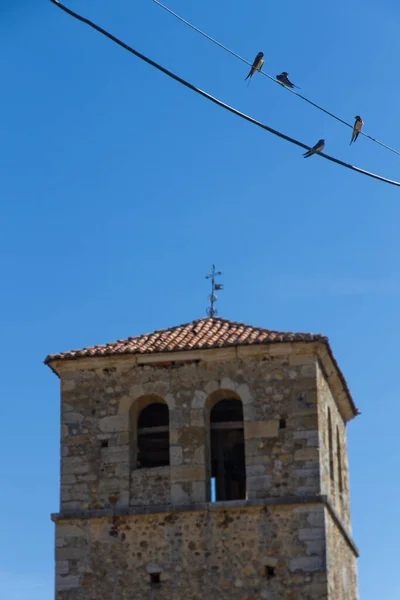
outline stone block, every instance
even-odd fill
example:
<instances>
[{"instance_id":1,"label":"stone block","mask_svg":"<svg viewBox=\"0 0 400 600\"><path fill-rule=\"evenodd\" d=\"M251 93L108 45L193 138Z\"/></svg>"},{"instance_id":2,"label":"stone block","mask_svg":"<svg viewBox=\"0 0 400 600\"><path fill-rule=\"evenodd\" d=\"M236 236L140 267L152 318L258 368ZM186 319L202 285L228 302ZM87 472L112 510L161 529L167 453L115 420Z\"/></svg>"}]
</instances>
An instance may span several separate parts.
<instances>
[{"instance_id":1,"label":"stone block","mask_svg":"<svg viewBox=\"0 0 400 600\"><path fill-rule=\"evenodd\" d=\"M131 440L131 435L129 431L124 431L126 432L121 432L117 437L118 445L121 446L129 444Z\"/></svg>"},{"instance_id":2,"label":"stone block","mask_svg":"<svg viewBox=\"0 0 400 600\"><path fill-rule=\"evenodd\" d=\"M186 504L190 502L190 498L188 494L184 491L183 486L179 484L173 483L171 486L171 502L173 505Z\"/></svg>"},{"instance_id":3,"label":"stone block","mask_svg":"<svg viewBox=\"0 0 400 600\"><path fill-rule=\"evenodd\" d=\"M200 446L195 449L195 450L193 454L192 463L193 466L201 466L205 465L205 448L204 446Z\"/></svg>"},{"instance_id":4,"label":"stone block","mask_svg":"<svg viewBox=\"0 0 400 600\"><path fill-rule=\"evenodd\" d=\"M188 482L197 481L205 479L205 470L202 466L195 467L188 465L180 465L182 466L171 467L171 479L175 482Z\"/></svg>"},{"instance_id":5,"label":"stone block","mask_svg":"<svg viewBox=\"0 0 400 600\"><path fill-rule=\"evenodd\" d=\"M231 378L227 377L222 377L220 385L220 388L225 390L229 390L233 392L235 391L237 386L236 384Z\"/></svg>"},{"instance_id":6,"label":"stone block","mask_svg":"<svg viewBox=\"0 0 400 600\"><path fill-rule=\"evenodd\" d=\"M180 446L170 446L170 464L173 466L177 466L182 464L183 462L183 454L182 447Z\"/></svg>"},{"instance_id":7,"label":"stone block","mask_svg":"<svg viewBox=\"0 0 400 600\"><path fill-rule=\"evenodd\" d=\"M82 503L77 501L66 501L68 502L61 501L61 504L62 510L72 510L70 511L77 510L81 510L82 508Z\"/></svg>"},{"instance_id":8,"label":"stone block","mask_svg":"<svg viewBox=\"0 0 400 600\"><path fill-rule=\"evenodd\" d=\"M130 492L129 489L125 491L121 491L119 494L118 499L115 505L118 508L125 508L129 507L130 496Z\"/></svg>"},{"instance_id":9,"label":"stone block","mask_svg":"<svg viewBox=\"0 0 400 600\"><path fill-rule=\"evenodd\" d=\"M319 439L318 438L318 430L297 430L293 432L293 439L296 440L307 440L315 438Z\"/></svg>"},{"instance_id":10,"label":"stone block","mask_svg":"<svg viewBox=\"0 0 400 600\"><path fill-rule=\"evenodd\" d=\"M258 490L267 490L271 487L272 483L272 478L268 474L263 476L253 476L247 477L247 484L246 486L249 491Z\"/></svg>"},{"instance_id":11,"label":"stone block","mask_svg":"<svg viewBox=\"0 0 400 600\"><path fill-rule=\"evenodd\" d=\"M277 437L279 432L279 422L278 418L273 420L269 420L248 422L244 422L244 429L245 439L268 438Z\"/></svg>"},{"instance_id":12,"label":"stone block","mask_svg":"<svg viewBox=\"0 0 400 600\"><path fill-rule=\"evenodd\" d=\"M146 393L156 394L162 398L165 398L167 394L169 391L169 384L167 381L157 380L145 385L145 389Z\"/></svg>"},{"instance_id":13,"label":"stone block","mask_svg":"<svg viewBox=\"0 0 400 600\"><path fill-rule=\"evenodd\" d=\"M77 525L73 525L65 523L58 523L56 527L56 535L57 537L61 536L66 539L71 538L84 537L85 533L83 529Z\"/></svg>"},{"instance_id":14,"label":"stone block","mask_svg":"<svg viewBox=\"0 0 400 600\"><path fill-rule=\"evenodd\" d=\"M247 478L253 477L262 476L265 474L265 465L263 464L253 464L255 465L250 465L246 466L246 474Z\"/></svg>"},{"instance_id":15,"label":"stone block","mask_svg":"<svg viewBox=\"0 0 400 600\"><path fill-rule=\"evenodd\" d=\"M114 446L106 448L101 449L101 457L104 464L119 463L124 462L129 463L130 453L130 446L126 445L127 446Z\"/></svg>"},{"instance_id":16,"label":"stone block","mask_svg":"<svg viewBox=\"0 0 400 600\"><path fill-rule=\"evenodd\" d=\"M303 556L290 560L289 566L289 570L293 572L298 570L306 572L311 572L320 571L324 569L324 560L322 556Z\"/></svg>"},{"instance_id":17,"label":"stone block","mask_svg":"<svg viewBox=\"0 0 400 600\"><path fill-rule=\"evenodd\" d=\"M294 353L296 354L292 354L289 358L289 364L293 366L298 366L310 364L315 364L317 359L316 359L315 355L311 353L302 354Z\"/></svg>"},{"instance_id":18,"label":"stone block","mask_svg":"<svg viewBox=\"0 0 400 600\"><path fill-rule=\"evenodd\" d=\"M148 565L147 564L146 570L148 574L160 573L164 570L159 564L153 563Z\"/></svg>"},{"instance_id":19,"label":"stone block","mask_svg":"<svg viewBox=\"0 0 400 600\"><path fill-rule=\"evenodd\" d=\"M309 512L307 519L308 524L312 526L313 527L324 527L325 523L325 517L323 508L321 508Z\"/></svg>"},{"instance_id":20,"label":"stone block","mask_svg":"<svg viewBox=\"0 0 400 600\"><path fill-rule=\"evenodd\" d=\"M79 483L86 482L94 482L98 480L99 478L99 473L92 473L88 474L78 474L76 477L76 478Z\"/></svg>"},{"instance_id":21,"label":"stone block","mask_svg":"<svg viewBox=\"0 0 400 600\"><path fill-rule=\"evenodd\" d=\"M323 540L325 537L325 529L322 527L313 527L311 528L303 528L299 530L298 538L300 541Z\"/></svg>"},{"instance_id":22,"label":"stone block","mask_svg":"<svg viewBox=\"0 0 400 600\"><path fill-rule=\"evenodd\" d=\"M317 466L318 467L311 468L307 468L297 469L295 472L295 476L298 478L314 478L314 477L318 478L320 474L319 467Z\"/></svg>"},{"instance_id":23,"label":"stone block","mask_svg":"<svg viewBox=\"0 0 400 600\"><path fill-rule=\"evenodd\" d=\"M204 389L207 395L211 395L214 392L219 389L219 386L217 381L208 381L206 385L205 384Z\"/></svg>"},{"instance_id":24,"label":"stone block","mask_svg":"<svg viewBox=\"0 0 400 600\"><path fill-rule=\"evenodd\" d=\"M191 483L191 497L193 502L200 502L202 503L206 501L206 482L204 481L196 481Z\"/></svg>"},{"instance_id":25,"label":"stone block","mask_svg":"<svg viewBox=\"0 0 400 600\"><path fill-rule=\"evenodd\" d=\"M165 396L165 400L168 406L169 410L174 410L172 409L176 408L176 399L174 395L170 393L167 393Z\"/></svg>"},{"instance_id":26,"label":"stone block","mask_svg":"<svg viewBox=\"0 0 400 600\"><path fill-rule=\"evenodd\" d=\"M314 495L319 493L320 491L318 478L313 480L307 479L304 484L295 488L295 495L297 496L301 496Z\"/></svg>"},{"instance_id":27,"label":"stone block","mask_svg":"<svg viewBox=\"0 0 400 600\"><path fill-rule=\"evenodd\" d=\"M323 556L325 551L326 543L325 545L325 540L318 539L316 540L310 540L305 542L306 548L306 554L309 555L314 555Z\"/></svg>"},{"instance_id":28,"label":"stone block","mask_svg":"<svg viewBox=\"0 0 400 600\"><path fill-rule=\"evenodd\" d=\"M204 409L192 409L190 412L190 424L191 426L200 427L204 427L205 425L204 413Z\"/></svg>"},{"instance_id":29,"label":"stone block","mask_svg":"<svg viewBox=\"0 0 400 600\"><path fill-rule=\"evenodd\" d=\"M82 423L85 417L81 414L76 412L68 412L64 414L63 413L62 421L64 424L73 425Z\"/></svg>"},{"instance_id":30,"label":"stone block","mask_svg":"<svg viewBox=\"0 0 400 600\"><path fill-rule=\"evenodd\" d=\"M56 548L56 562L60 561L73 560L80 559L89 555L90 553L90 549L88 545L83 547L72 547Z\"/></svg>"},{"instance_id":31,"label":"stone block","mask_svg":"<svg viewBox=\"0 0 400 600\"><path fill-rule=\"evenodd\" d=\"M317 373L316 369L316 365L315 363L313 364L303 365L301 368L301 376L304 378L316 378Z\"/></svg>"},{"instance_id":32,"label":"stone block","mask_svg":"<svg viewBox=\"0 0 400 600\"><path fill-rule=\"evenodd\" d=\"M61 389L62 393L74 390L76 387L76 381L72 379L66 380L67 379L63 379L61 383Z\"/></svg>"},{"instance_id":33,"label":"stone block","mask_svg":"<svg viewBox=\"0 0 400 600\"><path fill-rule=\"evenodd\" d=\"M246 460L246 464L247 466L246 471L251 466L255 466L268 465L273 462L273 458L271 456L267 455L258 455L258 452L256 456L251 456L250 453L247 453Z\"/></svg>"},{"instance_id":34,"label":"stone block","mask_svg":"<svg viewBox=\"0 0 400 600\"><path fill-rule=\"evenodd\" d=\"M171 428L170 426L169 435L169 441L170 445L174 445L178 444L179 440L180 433L180 429L178 428Z\"/></svg>"},{"instance_id":35,"label":"stone block","mask_svg":"<svg viewBox=\"0 0 400 600\"><path fill-rule=\"evenodd\" d=\"M319 448L307 447L296 451L294 455L294 457L295 461L299 461L318 460L319 458Z\"/></svg>"},{"instance_id":36,"label":"stone block","mask_svg":"<svg viewBox=\"0 0 400 600\"><path fill-rule=\"evenodd\" d=\"M65 486L61 486L61 498L62 502L67 501L85 501L89 500L89 486L85 483L81 483L73 485Z\"/></svg>"},{"instance_id":37,"label":"stone block","mask_svg":"<svg viewBox=\"0 0 400 600\"><path fill-rule=\"evenodd\" d=\"M130 471L131 473L131 467L130 462L126 461L128 462L121 462L115 465L115 475L117 478L121 478L125 480L125 481L129 481Z\"/></svg>"},{"instance_id":38,"label":"stone block","mask_svg":"<svg viewBox=\"0 0 400 600\"><path fill-rule=\"evenodd\" d=\"M62 462L62 477L67 474L84 474L89 472L89 465L86 458L67 456L68 457L63 457Z\"/></svg>"},{"instance_id":39,"label":"stone block","mask_svg":"<svg viewBox=\"0 0 400 600\"><path fill-rule=\"evenodd\" d=\"M248 384L242 383L237 388L237 392L240 397L244 406L252 403L253 402L253 398L250 391Z\"/></svg>"},{"instance_id":40,"label":"stone block","mask_svg":"<svg viewBox=\"0 0 400 600\"><path fill-rule=\"evenodd\" d=\"M104 433L117 433L129 430L129 420L128 415L116 415L112 416L108 416L104 417L99 420L99 429Z\"/></svg>"},{"instance_id":41,"label":"stone block","mask_svg":"<svg viewBox=\"0 0 400 600\"><path fill-rule=\"evenodd\" d=\"M66 560L60 560L56 562L56 575L67 575L69 572L69 562Z\"/></svg>"},{"instance_id":42,"label":"stone block","mask_svg":"<svg viewBox=\"0 0 400 600\"><path fill-rule=\"evenodd\" d=\"M131 402L137 400L137 399L145 394L145 392L144 388L142 384L135 384L129 387L129 396L131 400Z\"/></svg>"},{"instance_id":43,"label":"stone block","mask_svg":"<svg viewBox=\"0 0 400 600\"><path fill-rule=\"evenodd\" d=\"M80 588L80 576L72 575L65 576L57 575L56 578L56 590L58 591L69 590L73 589Z\"/></svg>"},{"instance_id":44,"label":"stone block","mask_svg":"<svg viewBox=\"0 0 400 600\"><path fill-rule=\"evenodd\" d=\"M173 428L182 428L189 424L185 418L182 409L172 409L171 408L169 417L170 419L170 427Z\"/></svg>"},{"instance_id":45,"label":"stone block","mask_svg":"<svg viewBox=\"0 0 400 600\"><path fill-rule=\"evenodd\" d=\"M77 478L76 475L72 474L64 473L66 474L63 474L61 483L63 486L75 484L77 482Z\"/></svg>"},{"instance_id":46,"label":"stone block","mask_svg":"<svg viewBox=\"0 0 400 600\"><path fill-rule=\"evenodd\" d=\"M204 410L207 398L207 394L203 391L199 390L196 390L193 397L191 401L191 408L194 409L200 409Z\"/></svg>"}]
</instances>

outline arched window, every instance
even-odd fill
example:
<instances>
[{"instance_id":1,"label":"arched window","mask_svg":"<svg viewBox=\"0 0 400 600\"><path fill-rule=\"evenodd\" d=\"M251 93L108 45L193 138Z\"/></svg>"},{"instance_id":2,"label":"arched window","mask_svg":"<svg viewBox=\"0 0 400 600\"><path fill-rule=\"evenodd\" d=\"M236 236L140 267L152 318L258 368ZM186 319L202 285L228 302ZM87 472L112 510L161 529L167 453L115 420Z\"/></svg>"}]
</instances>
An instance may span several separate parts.
<instances>
[{"instance_id":1,"label":"arched window","mask_svg":"<svg viewBox=\"0 0 400 600\"><path fill-rule=\"evenodd\" d=\"M337 445L338 467L338 478L339 490L342 495L343 492L343 484L342 465L342 461L341 448L340 439L339 428L337 425Z\"/></svg>"},{"instance_id":2,"label":"arched window","mask_svg":"<svg viewBox=\"0 0 400 600\"><path fill-rule=\"evenodd\" d=\"M160 402L154 402L144 407L140 412L137 419L137 457L136 464L137 468L149 468L169 465L169 412L167 404Z\"/></svg>"},{"instance_id":3,"label":"arched window","mask_svg":"<svg viewBox=\"0 0 400 600\"><path fill-rule=\"evenodd\" d=\"M335 479L334 465L333 444L333 437L332 426L331 413L329 407L327 412L328 416L328 434L329 456L329 468L331 481L334 483Z\"/></svg>"},{"instance_id":4,"label":"arched window","mask_svg":"<svg viewBox=\"0 0 400 600\"><path fill-rule=\"evenodd\" d=\"M212 409L210 415L211 461L211 470L212 500L217 501L245 499L246 495L246 480L243 413L242 402L238 399L223 399L216 403Z\"/></svg>"}]
</instances>

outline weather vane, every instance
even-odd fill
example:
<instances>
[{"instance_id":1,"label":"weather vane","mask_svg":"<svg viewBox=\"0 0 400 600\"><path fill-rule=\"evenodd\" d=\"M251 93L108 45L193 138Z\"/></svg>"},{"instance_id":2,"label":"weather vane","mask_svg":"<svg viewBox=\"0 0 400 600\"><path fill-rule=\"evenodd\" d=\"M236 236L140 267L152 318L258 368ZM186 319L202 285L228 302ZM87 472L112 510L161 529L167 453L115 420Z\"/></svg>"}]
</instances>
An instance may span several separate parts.
<instances>
[{"instance_id":1,"label":"weather vane","mask_svg":"<svg viewBox=\"0 0 400 600\"><path fill-rule=\"evenodd\" d=\"M217 316L217 311L215 307L215 303L217 302L218 298L214 291L223 290L223 284L216 283L215 280L216 277L222 275L222 272L218 271L217 273L215 270L215 265L212 265L212 270L211 274L207 275L205 279L211 279L212 289L211 293L209 297L210 303L210 307L207 308L207 314L211 317Z\"/></svg>"}]
</instances>

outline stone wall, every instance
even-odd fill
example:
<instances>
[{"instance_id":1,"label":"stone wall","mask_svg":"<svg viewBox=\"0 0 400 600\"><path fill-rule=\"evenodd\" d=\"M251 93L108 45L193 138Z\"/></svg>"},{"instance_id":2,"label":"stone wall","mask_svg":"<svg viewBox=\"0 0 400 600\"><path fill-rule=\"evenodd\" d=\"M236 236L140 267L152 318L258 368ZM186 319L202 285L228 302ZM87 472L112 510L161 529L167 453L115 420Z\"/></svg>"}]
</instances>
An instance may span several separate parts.
<instances>
[{"instance_id":1,"label":"stone wall","mask_svg":"<svg viewBox=\"0 0 400 600\"><path fill-rule=\"evenodd\" d=\"M349 487L349 472L346 429L346 425L339 411L321 368L317 369L318 402L319 408L318 415L320 443L321 471L321 490L323 494L328 496L333 505L343 520L349 532L351 533L350 498ZM329 450L328 413L329 407L331 418L333 450L333 479L330 467ZM342 491L340 491L339 484L339 471L341 471ZM339 433L339 445L338 442L338 437L337 433Z\"/></svg>"},{"instance_id":2,"label":"stone wall","mask_svg":"<svg viewBox=\"0 0 400 600\"><path fill-rule=\"evenodd\" d=\"M136 357L97 358L60 364L62 404L61 409L61 513L56 519L57 546L56 550L57 600L184 600L222 599L239 600L357 600L356 553L348 536L350 524L347 447L343 399L337 403L332 392L332 373L327 377L312 345L298 343L202 352L197 360L160 362L159 356L141 365ZM228 397L242 400L246 471L246 501L210 504L210 413L215 403ZM149 401L164 401L169 407L170 466L137 468L137 415ZM334 484L330 476L327 412L329 406L332 423ZM342 494L339 489L338 439L340 444ZM149 580L160 572L161 584Z\"/></svg>"},{"instance_id":3,"label":"stone wall","mask_svg":"<svg viewBox=\"0 0 400 600\"><path fill-rule=\"evenodd\" d=\"M161 467L138 469L132 471L130 499L130 506L145 506L149 504L149 497L154 505L163 505L170 504L171 500L170 468L166 466Z\"/></svg>"},{"instance_id":4,"label":"stone wall","mask_svg":"<svg viewBox=\"0 0 400 600\"><path fill-rule=\"evenodd\" d=\"M57 523L57 600L183 600L223 599L236 600L328 600L328 578L326 570L324 505L318 504L307 506L262 506L250 508L213 508L206 510L133 515L124 517L66 521ZM150 584L151 573L160 573L160 585ZM343 600L338 596L331 596L337 600Z\"/></svg>"},{"instance_id":5,"label":"stone wall","mask_svg":"<svg viewBox=\"0 0 400 600\"><path fill-rule=\"evenodd\" d=\"M329 600L359 600L358 591L356 555L347 542L340 529L328 511L326 511L325 522L327 553L328 578L329 590Z\"/></svg>"},{"instance_id":6,"label":"stone wall","mask_svg":"<svg viewBox=\"0 0 400 600\"><path fill-rule=\"evenodd\" d=\"M247 499L258 499L291 495L318 494L320 489L318 421L316 376L318 363L305 344L296 350L272 346L253 359L204 361L176 366L147 365L134 367L126 360L111 368L91 358L92 368L69 370L62 374L62 443L61 510L101 508L169 503L176 505L209 500L209 415L212 405L223 397L235 396L243 401L247 486ZM164 400L168 404L170 420L170 466L156 471L135 469L134 451L135 425L132 408L148 396Z\"/></svg>"}]
</instances>

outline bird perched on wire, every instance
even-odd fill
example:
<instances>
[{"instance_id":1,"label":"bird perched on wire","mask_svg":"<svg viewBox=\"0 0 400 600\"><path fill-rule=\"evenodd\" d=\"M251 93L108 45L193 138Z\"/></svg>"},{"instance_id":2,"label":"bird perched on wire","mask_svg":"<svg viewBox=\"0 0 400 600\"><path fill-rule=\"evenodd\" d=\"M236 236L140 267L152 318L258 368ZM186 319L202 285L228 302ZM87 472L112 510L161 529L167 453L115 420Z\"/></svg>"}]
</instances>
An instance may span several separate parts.
<instances>
[{"instance_id":1,"label":"bird perched on wire","mask_svg":"<svg viewBox=\"0 0 400 600\"><path fill-rule=\"evenodd\" d=\"M253 64L250 70L250 71L245 79L245 82L249 77L251 81L251 79L254 74L257 70L260 71L265 61L264 60L264 54L263 52L259 52L254 60Z\"/></svg>"},{"instance_id":2,"label":"bird perched on wire","mask_svg":"<svg viewBox=\"0 0 400 600\"><path fill-rule=\"evenodd\" d=\"M355 123L353 129L350 145L354 142L356 141L363 126L363 121L361 117L362 116L357 115L355 118Z\"/></svg>"},{"instance_id":3,"label":"bird perched on wire","mask_svg":"<svg viewBox=\"0 0 400 600\"><path fill-rule=\"evenodd\" d=\"M313 147L303 154L303 158L307 158L313 155L313 154L322 152L325 146L325 141L324 139L320 139Z\"/></svg>"},{"instance_id":4,"label":"bird perched on wire","mask_svg":"<svg viewBox=\"0 0 400 600\"><path fill-rule=\"evenodd\" d=\"M293 88L301 89L299 87L295 85L289 80L288 76L288 72L282 72L281 74L276 76L276 79L283 85L292 89Z\"/></svg>"}]
</instances>

